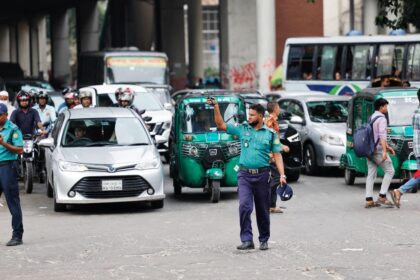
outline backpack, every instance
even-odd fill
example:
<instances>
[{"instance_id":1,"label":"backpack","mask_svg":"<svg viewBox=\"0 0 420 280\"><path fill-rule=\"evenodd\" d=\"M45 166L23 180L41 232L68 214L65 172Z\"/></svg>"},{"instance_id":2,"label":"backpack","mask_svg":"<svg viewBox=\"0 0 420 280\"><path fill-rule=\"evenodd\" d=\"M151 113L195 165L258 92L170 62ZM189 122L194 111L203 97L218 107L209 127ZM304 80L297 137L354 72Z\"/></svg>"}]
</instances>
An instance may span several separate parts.
<instances>
[{"instance_id":1,"label":"backpack","mask_svg":"<svg viewBox=\"0 0 420 280\"><path fill-rule=\"evenodd\" d=\"M356 156L361 157L370 157L372 156L379 141L379 138L375 143L374 138L373 124L376 120L383 116L377 116L371 120L366 124L356 130L355 130L353 138L353 146Z\"/></svg>"}]
</instances>

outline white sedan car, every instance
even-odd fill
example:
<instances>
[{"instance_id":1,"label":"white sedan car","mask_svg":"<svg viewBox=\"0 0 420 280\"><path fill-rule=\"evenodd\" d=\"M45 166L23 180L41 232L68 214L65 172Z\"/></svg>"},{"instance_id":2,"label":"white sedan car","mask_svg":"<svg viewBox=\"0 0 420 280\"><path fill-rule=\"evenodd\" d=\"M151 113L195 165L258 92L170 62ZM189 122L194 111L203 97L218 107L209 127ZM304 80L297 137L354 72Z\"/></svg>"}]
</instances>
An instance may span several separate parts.
<instances>
[{"instance_id":1,"label":"white sedan car","mask_svg":"<svg viewBox=\"0 0 420 280\"><path fill-rule=\"evenodd\" d=\"M51 136L41 141L40 146L44 147L46 152L47 186L47 194L54 199L54 211L65 211L67 204L110 203L136 201L150 201L153 208L162 208L164 204L164 185L162 164L155 144L165 140L161 137L152 138L147 130L146 126L139 116L129 109L107 107L109 108L94 108L79 110L67 110L59 116Z\"/></svg>"}]
</instances>

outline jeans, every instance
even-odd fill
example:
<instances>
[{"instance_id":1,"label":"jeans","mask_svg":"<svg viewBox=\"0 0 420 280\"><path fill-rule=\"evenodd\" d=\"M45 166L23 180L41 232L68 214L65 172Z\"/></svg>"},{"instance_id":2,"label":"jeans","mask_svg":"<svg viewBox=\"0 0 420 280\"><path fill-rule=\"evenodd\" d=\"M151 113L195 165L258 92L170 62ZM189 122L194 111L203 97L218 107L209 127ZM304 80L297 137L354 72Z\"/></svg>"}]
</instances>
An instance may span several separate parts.
<instances>
[{"instance_id":1,"label":"jeans","mask_svg":"<svg viewBox=\"0 0 420 280\"><path fill-rule=\"evenodd\" d=\"M410 191L419 184L420 184L420 177L416 178L412 178L404 184L405 185L400 186L399 190L401 193L405 193Z\"/></svg>"},{"instance_id":2,"label":"jeans","mask_svg":"<svg viewBox=\"0 0 420 280\"><path fill-rule=\"evenodd\" d=\"M9 210L12 216L12 223L13 233L12 237L16 239L22 239L23 232L22 213L19 196L19 190L17 178L17 170L16 162L11 162L8 164L0 166L0 193L3 192L7 202Z\"/></svg>"},{"instance_id":3,"label":"jeans","mask_svg":"<svg viewBox=\"0 0 420 280\"><path fill-rule=\"evenodd\" d=\"M374 182L377 176L377 172L378 166L382 167L383 171L384 171L385 175L382 181L380 192L381 195L386 195L395 172L393 167L392 162L388 154L386 160L382 162L382 152L375 152L372 157L372 160L367 158L368 173L366 183L366 198L369 199L373 198L373 190Z\"/></svg>"},{"instance_id":4,"label":"jeans","mask_svg":"<svg viewBox=\"0 0 420 280\"><path fill-rule=\"evenodd\" d=\"M280 173L278 171L276 163L271 163L270 166L271 177L270 182L271 193L270 208L276 208L277 196L277 188L279 184L280 177Z\"/></svg>"}]
</instances>

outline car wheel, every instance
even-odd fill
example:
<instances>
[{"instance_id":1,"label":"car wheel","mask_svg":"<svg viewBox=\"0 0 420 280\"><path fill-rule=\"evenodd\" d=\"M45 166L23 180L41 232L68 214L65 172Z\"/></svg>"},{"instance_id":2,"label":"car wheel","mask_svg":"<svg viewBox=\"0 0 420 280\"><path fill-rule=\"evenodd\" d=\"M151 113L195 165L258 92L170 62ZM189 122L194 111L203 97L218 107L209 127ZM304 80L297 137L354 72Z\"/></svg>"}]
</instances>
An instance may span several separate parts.
<instances>
[{"instance_id":1,"label":"car wheel","mask_svg":"<svg viewBox=\"0 0 420 280\"><path fill-rule=\"evenodd\" d=\"M344 176L346 185L354 185L355 181L355 173L354 171L347 168L346 167Z\"/></svg>"},{"instance_id":2,"label":"car wheel","mask_svg":"<svg viewBox=\"0 0 420 280\"><path fill-rule=\"evenodd\" d=\"M58 203L57 202L55 198L54 199L54 211L57 212L65 212L67 210L67 206L66 204Z\"/></svg>"},{"instance_id":3,"label":"car wheel","mask_svg":"<svg viewBox=\"0 0 420 280\"><path fill-rule=\"evenodd\" d=\"M316 162L316 155L315 150L312 144L307 144L304 149L304 158L305 170L308 175L315 175L318 173L318 169L319 169Z\"/></svg>"},{"instance_id":4,"label":"car wheel","mask_svg":"<svg viewBox=\"0 0 420 280\"><path fill-rule=\"evenodd\" d=\"M287 181L289 182L293 182L298 181L298 180L300 176L300 170L292 170L294 171L290 171L286 172Z\"/></svg>"},{"instance_id":5,"label":"car wheel","mask_svg":"<svg viewBox=\"0 0 420 280\"><path fill-rule=\"evenodd\" d=\"M161 200L151 201L151 208L156 209L160 209L164 207L164 201L163 199Z\"/></svg>"},{"instance_id":6,"label":"car wheel","mask_svg":"<svg viewBox=\"0 0 420 280\"><path fill-rule=\"evenodd\" d=\"M182 191L182 187L179 181L180 180L174 179L173 178L173 182L174 194L177 195L181 195Z\"/></svg>"},{"instance_id":7,"label":"car wheel","mask_svg":"<svg viewBox=\"0 0 420 280\"><path fill-rule=\"evenodd\" d=\"M47 197L48 197L52 198L53 196L53 189L51 185L48 180L47 178L45 181L46 189Z\"/></svg>"}]
</instances>

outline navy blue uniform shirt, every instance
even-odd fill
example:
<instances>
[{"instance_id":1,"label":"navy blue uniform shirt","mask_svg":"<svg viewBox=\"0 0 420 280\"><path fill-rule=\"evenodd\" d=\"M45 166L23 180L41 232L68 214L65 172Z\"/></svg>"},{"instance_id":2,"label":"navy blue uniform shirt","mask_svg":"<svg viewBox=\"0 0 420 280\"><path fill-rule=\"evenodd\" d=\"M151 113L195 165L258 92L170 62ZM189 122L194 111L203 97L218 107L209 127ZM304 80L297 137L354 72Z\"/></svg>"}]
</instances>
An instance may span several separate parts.
<instances>
[{"instance_id":1,"label":"navy blue uniform shirt","mask_svg":"<svg viewBox=\"0 0 420 280\"><path fill-rule=\"evenodd\" d=\"M10 117L10 121L18 126L18 127L24 135L27 134L34 134L34 132L37 127L37 122L41 122L40 117L38 113L35 109L31 108L28 109L26 113L24 112L19 108L15 110L14 110L11 116Z\"/></svg>"}]
</instances>

